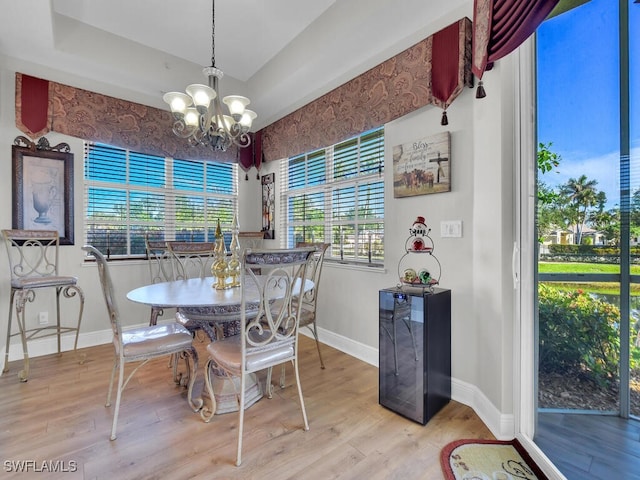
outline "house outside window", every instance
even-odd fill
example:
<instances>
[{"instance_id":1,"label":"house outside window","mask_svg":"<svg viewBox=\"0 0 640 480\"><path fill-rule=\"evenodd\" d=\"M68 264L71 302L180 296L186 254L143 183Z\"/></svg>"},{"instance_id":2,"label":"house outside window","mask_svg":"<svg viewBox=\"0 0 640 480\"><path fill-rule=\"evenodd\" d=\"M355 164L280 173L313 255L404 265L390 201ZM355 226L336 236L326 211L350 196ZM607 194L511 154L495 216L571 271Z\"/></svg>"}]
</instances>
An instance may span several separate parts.
<instances>
[{"instance_id":1,"label":"house outside window","mask_svg":"<svg viewBox=\"0 0 640 480\"><path fill-rule=\"evenodd\" d=\"M224 232L229 230L237 204L237 165L208 161L181 160L138 153L98 143L85 143L84 165L85 225L84 241L111 257L122 258L139 257L145 255L145 236L152 240L213 241L218 220Z\"/></svg>"},{"instance_id":2,"label":"house outside window","mask_svg":"<svg viewBox=\"0 0 640 480\"><path fill-rule=\"evenodd\" d=\"M325 257L329 261L382 265L384 260L384 128L377 128L332 146L290 158L282 162L280 176L282 188L281 207L283 242L285 247L293 247L298 242L320 242L332 244Z\"/></svg>"}]
</instances>

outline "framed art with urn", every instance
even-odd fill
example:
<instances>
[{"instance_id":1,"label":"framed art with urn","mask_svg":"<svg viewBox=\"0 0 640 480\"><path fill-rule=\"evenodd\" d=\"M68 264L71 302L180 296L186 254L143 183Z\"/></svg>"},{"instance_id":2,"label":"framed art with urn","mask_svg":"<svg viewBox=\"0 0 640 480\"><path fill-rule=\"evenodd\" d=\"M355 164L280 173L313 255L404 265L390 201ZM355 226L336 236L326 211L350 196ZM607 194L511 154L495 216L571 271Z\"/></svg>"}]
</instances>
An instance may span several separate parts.
<instances>
[{"instance_id":1,"label":"framed art with urn","mask_svg":"<svg viewBox=\"0 0 640 480\"><path fill-rule=\"evenodd\" d=\"M58 230L61 245L72 245L74 241L73 216L73 166L74 158L67 143L62 143L50 148L48 141L43 136L36 145L25 137L17 137L12 148L13 207L12 216L12 228L31 230Z\"/></svg>"}]
</instances>

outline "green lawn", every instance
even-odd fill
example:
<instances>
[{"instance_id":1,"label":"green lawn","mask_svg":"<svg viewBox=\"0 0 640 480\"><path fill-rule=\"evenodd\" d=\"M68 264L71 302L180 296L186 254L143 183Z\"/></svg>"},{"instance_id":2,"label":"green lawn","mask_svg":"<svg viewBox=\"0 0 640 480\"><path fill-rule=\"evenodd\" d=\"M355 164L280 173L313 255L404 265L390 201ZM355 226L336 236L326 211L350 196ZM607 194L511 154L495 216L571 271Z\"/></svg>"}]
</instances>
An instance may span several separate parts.
<instances>
[{"instance_id":1,"label":"green lawn","mask_svg":"<svg viewBox=\"0 0 640 480\"><path fill-rule=\"evenodd\" d=\"M595 273L616 274L620 272L620 267L616 264L604 264L572 262L538 262L539 273L566 273L589 274ZM583 282L562 283L558 282L549 282L560 288L568 290L573 290L580 289L586 292L619 295L619 283ZM636 284L630 284L631 295L640 295L640 285ZM640 266L636 265L631 265L631 274L640 275Z\"/></svg>"},{"instance_id":2,"label":"green lawn","mask_svg":"<svg viewBox=\"0 0 640 480\"><path fill-rule=\"evenodd\" d=\"M620 266L616 264L585 263L575 262L539 262L538 265L540 273L576 273L583 274L598 273L615 274L620 272ZM640 265L631 265L631 274L636 275L640 274Z\"/></svg>"}]
</instances>

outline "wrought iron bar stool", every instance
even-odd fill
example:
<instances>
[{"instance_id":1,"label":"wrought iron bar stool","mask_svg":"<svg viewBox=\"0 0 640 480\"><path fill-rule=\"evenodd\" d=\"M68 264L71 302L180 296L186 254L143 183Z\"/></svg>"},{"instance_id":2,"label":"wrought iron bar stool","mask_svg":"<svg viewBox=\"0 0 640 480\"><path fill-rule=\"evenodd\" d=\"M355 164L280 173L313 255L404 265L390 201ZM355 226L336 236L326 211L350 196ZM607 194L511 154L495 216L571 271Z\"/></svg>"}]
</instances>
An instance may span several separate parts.
<instances>
[{"instance_id":1,"label":"wrought iron bar stool","mask_svg":"<svg viewBox=\"0 0 640 480\"><path fill-rule=\"evenodd\" d=\"M59 261L59 233L54 230L2 230L8 255L11 279L11 287L4 367L2 373L8 372L8 362L11 337L20 335L23 349L23 369L19 373L20 381L27 382L29 375L29 358L27 340L57 335L57 351L61 354L61 334L75 332L74 349L76 352L84 305L84 293L77 284L77 278L72 276L61 276L58 271ZM51 325L28 328L26 318L26 303L35 301L36 291L45 288L54 288L56 296L56 325ZM79 301L78 323L74 326L61 326L60 298L61 294L66 298L78 297ZM19 332L11 333L14 304ZM85 360L81 355L80 364Z\"/></svg>"}]
</instances>

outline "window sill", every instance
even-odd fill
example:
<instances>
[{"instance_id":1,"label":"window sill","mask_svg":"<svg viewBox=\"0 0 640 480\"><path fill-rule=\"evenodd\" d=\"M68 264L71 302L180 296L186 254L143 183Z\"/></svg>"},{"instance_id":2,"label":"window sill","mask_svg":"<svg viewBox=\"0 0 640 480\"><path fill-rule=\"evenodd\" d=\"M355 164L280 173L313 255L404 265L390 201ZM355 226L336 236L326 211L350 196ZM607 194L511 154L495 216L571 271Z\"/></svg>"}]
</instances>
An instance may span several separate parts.
<instances>
[{"instance_id":1,"label":"window sill","mask_svg":"<svg viewBox=\"0 0 640 480\"><path fill-rule=\"evenodd\" d=\"M361 271L371 273L375 273L386 274L387 272L386 268L382 265L371 265L360 263L353 263L337 261L325 259L324 264L325 267L350 270Z\"/></svg>"}]
</instances>

